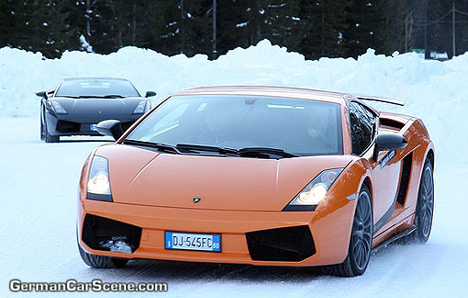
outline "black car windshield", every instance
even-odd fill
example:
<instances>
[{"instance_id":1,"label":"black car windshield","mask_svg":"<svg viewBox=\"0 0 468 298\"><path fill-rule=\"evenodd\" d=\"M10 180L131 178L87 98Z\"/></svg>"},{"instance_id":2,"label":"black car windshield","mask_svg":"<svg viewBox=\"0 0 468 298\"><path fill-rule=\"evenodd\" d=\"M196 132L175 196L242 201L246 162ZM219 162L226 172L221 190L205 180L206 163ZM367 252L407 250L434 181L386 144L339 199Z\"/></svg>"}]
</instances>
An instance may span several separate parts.
<instances>
[{"instance_id":1,"label":"black car windshield","mask_svg":"<svg viewBox=\"0 0 468 298\"><path fill-rule=\"evenodd\" d=\"M195 96L177 96L170 98L155 110L139 125L128 135L125 141L134 141L163 144L174 146L179 145L179 149L190 148L188 144L234 149L270 148L279 149L292 154L301 156L316 155L330 155L343 154L342 142L340 104L322 101L271 97L243 96L220 96L216 95L202 96Z\"/></svg>"},{"instance_id":2,"label":"black car windshield","mask_svg":"<svg viewBox=\"0 0 468 298\"><path fill-rule=\"evenodd\" d=\"M64 80L60 85L55 95L58 97L139 97L140 95L133 85L128 80L104 79L76 79L72 80Z\"/></svg>"}]
</instances>

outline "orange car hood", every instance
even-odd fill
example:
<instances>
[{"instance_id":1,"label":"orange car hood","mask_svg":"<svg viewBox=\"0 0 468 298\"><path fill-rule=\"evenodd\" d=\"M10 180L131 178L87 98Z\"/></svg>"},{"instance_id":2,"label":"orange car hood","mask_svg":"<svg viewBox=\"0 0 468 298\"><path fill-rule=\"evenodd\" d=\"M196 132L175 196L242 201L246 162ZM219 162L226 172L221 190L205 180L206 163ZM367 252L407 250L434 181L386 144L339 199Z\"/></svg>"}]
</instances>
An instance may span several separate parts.
<instances>
[{"instance_id":1,"label":"orange car hood","mask_svg":"<svg viewBox=\"0 0 468 298\"><path fill-rule=\"evenodd\" d=\"M265 159L195 155L179 155L154 152L127 145L107 145L99 148L95 154L109 158L109 171L112 193L114 202L132 204L165 207L220 210L269 211L280 211L316 176L324 169L345 167L352 159L348 156L323 156L275 159ZM201 198L200 202L194 203L193 198Z\"/></svg>"}]
</instances>

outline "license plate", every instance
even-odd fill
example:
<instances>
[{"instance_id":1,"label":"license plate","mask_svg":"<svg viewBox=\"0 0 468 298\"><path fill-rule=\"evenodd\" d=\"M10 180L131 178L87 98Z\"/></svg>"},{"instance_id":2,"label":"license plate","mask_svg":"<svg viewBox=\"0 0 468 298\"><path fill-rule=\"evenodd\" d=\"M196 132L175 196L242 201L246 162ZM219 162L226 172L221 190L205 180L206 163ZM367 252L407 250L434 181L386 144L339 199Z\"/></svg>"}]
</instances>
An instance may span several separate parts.
<instances>
[{"instance_id":1,"label":"license plate","mask_svg":"<svg viewBox=\"0 0 468 298\"><path fill-rule=\"evenodd\" d=\"M97 124L90 124L90 130L93 131L97 131Z\"/></svg>"},{"instance_id":2,"label":"license plate","mask_svg":"<svg viewBox=\"0 0 468 298\"><path fill-rule=\"evenodd\" d=\"M189 250L204 251L221 252L221 234L203 234L187 233L171 232L165 231L165 248L168 249Z\"/></svg>"}]
</instances>

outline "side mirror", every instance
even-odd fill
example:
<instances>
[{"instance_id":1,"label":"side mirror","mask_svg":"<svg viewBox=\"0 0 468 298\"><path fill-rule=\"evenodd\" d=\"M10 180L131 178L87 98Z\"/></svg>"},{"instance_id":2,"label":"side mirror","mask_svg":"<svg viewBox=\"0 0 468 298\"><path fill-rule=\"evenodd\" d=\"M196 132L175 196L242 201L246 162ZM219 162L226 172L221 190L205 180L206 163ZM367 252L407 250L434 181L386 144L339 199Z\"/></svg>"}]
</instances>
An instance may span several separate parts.
<instances>
[{"instance_id":1,"label":"side mirror","mask_svg":"<svg viewBox=\"0 0 468 298\"><path fill-rule=\"evenodd\" d=\"M96 129L100 134L107 136L111 136L116 140L117 140L123 135L124 131L122 127L121 122L117 120L106 120L98 123Z\"/></svg>"},{"instance_id":2,"label":"side mirror","mask_svg":"<svg viewBox=\"0 0 468 298\"><path fill-rule=\"evenodd\" d=\"M47 98L47 94L46 96L47 92L45 91L39 91L35 93L37 95L35 96Z\"/></svg>"},{"instance_id":3,"label":"side mirror","mask_svg":"<svg viewBox=\"0 0 468 298\"><path fill-rule=\"evenodd\" d=\"M382 133L384 134L380 134L376 137L373 158L376 162L380 151L393 150L405 148L407 146L407 142L405 138L402 136L398 134L392 133Z\"/></svg>"},{"instance_id":4,"label":"side mirror","mask_svg":"<svg viewBox=\"0 0 468 298\"><path fill-rule=\"evenodd\" d=\"M145 96L146 98L151 97L153 97L157 95L158 94L154 91L147 91Z\"/></svg>"}]
</instances>

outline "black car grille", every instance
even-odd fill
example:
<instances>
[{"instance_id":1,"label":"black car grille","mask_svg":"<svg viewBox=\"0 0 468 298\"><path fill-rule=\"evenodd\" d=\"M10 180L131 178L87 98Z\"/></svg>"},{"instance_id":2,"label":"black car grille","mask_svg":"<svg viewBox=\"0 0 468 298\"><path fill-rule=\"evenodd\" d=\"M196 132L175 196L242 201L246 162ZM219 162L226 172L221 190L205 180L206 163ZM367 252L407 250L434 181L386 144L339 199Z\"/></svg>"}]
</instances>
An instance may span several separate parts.
<instances>
[{"instance_id":1,"label":"black car grille","mask_svg":"<svg viewBox=\"0 0 468 298\"><path fill-rule=\"evenodd\" d=\"M301 261L315 254L316 252L314 242L310 230L308 226L297 226L295 227L290 227L264 230L246 233L248 247L252 260L263 261Z\"/></svg>"},{"instance_id":2,"label":"black car grille","mask_svg":"<svg viewBox=\"0 0 468 298\"><path fill-rule=\"evenodd\" d=\"M57 122L57 126L56 130L61 133L78 133L81 131L86 132L91 131L90 128L90 123L86 123L84 124L75 122L60 120ZM134 124L135 121L129 121L125 122L122 122L121 124L124 131L126 131L130 126Z\"/></svg>"},{"instance_id":3,"label":"black car grille","mask_svg":"<svg viewBox=\"0 0 468 298\"><path fill-rule=\"evenodd\" d=\"M108 251L112 249L114 243L123 244L130 248L133 253L139 246L141 237L142 229L136 226L95 215L87 214L83 223L82 238L83 242L91 248L97 250L103 250Z\"/></svg>"},{"instance_id":4,"label":"black car grille","mask_svg":"<svg viewBox=\"0 0 468 298\"><path fill-rule=\"evenodd\" d=\"M75 133L80 131L80 123L73 122L61 120L60 120L57 122L57 126L56 130L60 132L61 133Z\"/></svg>"}]
</instances>

